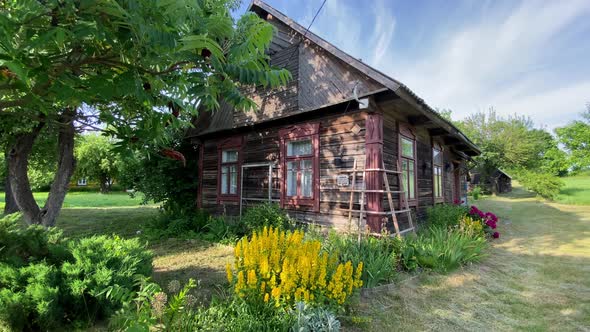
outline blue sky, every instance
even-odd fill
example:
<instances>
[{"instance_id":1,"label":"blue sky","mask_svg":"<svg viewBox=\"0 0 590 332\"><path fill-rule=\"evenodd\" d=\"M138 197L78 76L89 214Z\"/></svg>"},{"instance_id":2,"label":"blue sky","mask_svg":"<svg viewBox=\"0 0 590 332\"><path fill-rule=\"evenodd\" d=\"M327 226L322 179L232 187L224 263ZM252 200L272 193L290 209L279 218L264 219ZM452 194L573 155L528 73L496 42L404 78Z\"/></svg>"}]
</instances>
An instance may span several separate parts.
<instances>
[{"instance_id":1,"label":"blue sky","mask_svg":"<svg viewBox=\"0 0 590 332\"><path fill-rule=\"evenodd\" d=\"M460 119L476 111L494 107L498 113L506 115L515 113L532 117L536 124L552 129L578 117L590 100L590 0L499 1L484 1L468 0L464 1L352 0L328 0L310 30L348 53L409 86L432 107L452 109L454 118ZM322 0L266 0L269 4L307 28ZM250 2L245 0L240 11L244 13Z\"/></svg>"}]
</instances>

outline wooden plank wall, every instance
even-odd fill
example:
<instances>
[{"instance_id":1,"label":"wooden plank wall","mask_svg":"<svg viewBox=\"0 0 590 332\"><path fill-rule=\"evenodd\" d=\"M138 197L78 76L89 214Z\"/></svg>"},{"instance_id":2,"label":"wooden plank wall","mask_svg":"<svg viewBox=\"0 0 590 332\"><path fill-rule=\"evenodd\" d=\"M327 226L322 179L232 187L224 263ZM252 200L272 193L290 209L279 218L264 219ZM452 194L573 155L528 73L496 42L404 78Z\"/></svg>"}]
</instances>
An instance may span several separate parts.
<instances>
[{"instance_id":1,"label":"wooden plank wall","mask_svg":"<svg viewBox=\"0 0 590 332\"><path fill-rule=\"evenodd\" d=\"M304 208L296 210L286 209L294 218L340 229L348 228L348 206L349 194L338 192L336 184L336 178L340 169L352 169L355 157L358 165L364 165L365 159L365 146L364 142L366 113L356 110L348 110L345 114L325 115L317 114L313 117L306 119L305 123L320 122L320 212L316 213ZM239 211L239 202L221 202L217 205L217 142L225 137L204 140L203 187L203 208L212 213L218 214L237 215ZM277 126L266 129L254 129L244 133L246 137L246 142L242 149L244 163L256 163L274 161L279 162L279 141L278 130L283 126ZM273 198L279 198L279 176L278 171L273 172ZM351 129L356 125L360 130L356 135ZM288 125L298 124L295 122ZM340 158L341 162L335 161Z\"/></svg>"}]
</instances>

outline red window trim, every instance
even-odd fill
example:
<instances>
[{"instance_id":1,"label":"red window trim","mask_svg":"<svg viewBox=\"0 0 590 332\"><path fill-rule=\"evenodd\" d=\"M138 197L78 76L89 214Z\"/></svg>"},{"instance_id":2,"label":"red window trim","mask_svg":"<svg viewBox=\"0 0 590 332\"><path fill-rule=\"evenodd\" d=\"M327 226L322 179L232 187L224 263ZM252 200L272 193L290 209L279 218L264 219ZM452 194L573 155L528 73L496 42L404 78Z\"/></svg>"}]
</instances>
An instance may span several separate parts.
<instances>
[{"instance_id":1,"label":"red window trim","mask_svg":"<svg viewBox=\"0 0 590 332\"><path fill-rule=\"evenodd\" d=\"M432 164L433 186L433 196L435 203L444 202L444 150L442 145L436 142L432 142ZM435 173L434 171L435 167L440 167L441 173L441 191L440 196L436 196L435 183L436 185L435 178ZM441 158L442 162L440 164L436 164L434 158L434 150L438 150L441 154Z\"/></svg>"},{"instance_id":2,"label":"red window trim","mask_svg":"<svg viewBox=\"0 0 590 332\"><path fill-rule=\"evenodd\" d=\"M243 154L244 136L234 136L221 141L217 145L218 155L217 170L218 168L217 187L217 202L218 204L223 201L239 201L240 190L241 184L241 167L243 159ZM236 194L221 194L221 181L222 155L222 151L227 149L238 150L238 158L237 162L230 164L236 164L237 168L237 187Z\"/></svg>"},{"instance_id":3,"label":"red window trim","mask_svg":"<svg viewBox=\"0 0 590 332\"><path fill-rule=\"evenodd\" d=\"M286 127L279 130L280 144L280 168L281 172L280 191L280 203L282 208L291 207L311 206L315 212L319 212L320 194L319 185L320 187L319 174L319 123L307 123L309 124L295 125ZM288 160L301 160L303 159L311 159L313 172L312 183L312 197L308 198L299 196L287 196L286 191L286 187L287 169L286 164ZM302 140L310 137L313 151L311 155L291 157L287 157L287 142L297 140ZM298 195L301 187L298 184Z\"/></svg>"},{"instance_id":4,"label":"red window trim","mask_svg":"<svg viewBox=\"0 0 590 332\"><path fill-rule=\"evenodd\" d=\"M408 205L418 207L418 195L417 162L417 158L416 153L417 147L416 136L412 127L408 124L403 123L399 123L398 130L399 133L398 138L398 157L401 169L403 169L402 164L404 159L408 160L412 160L414 165L414 198L412 199L408 198ZM402 156L402 145L401 141L403 137L413 142L413 159L408 158ZM409 190L408 186L406 183L404 190ZM400 197L401 200L401 194Z\"/></svg>"}]
</instances>

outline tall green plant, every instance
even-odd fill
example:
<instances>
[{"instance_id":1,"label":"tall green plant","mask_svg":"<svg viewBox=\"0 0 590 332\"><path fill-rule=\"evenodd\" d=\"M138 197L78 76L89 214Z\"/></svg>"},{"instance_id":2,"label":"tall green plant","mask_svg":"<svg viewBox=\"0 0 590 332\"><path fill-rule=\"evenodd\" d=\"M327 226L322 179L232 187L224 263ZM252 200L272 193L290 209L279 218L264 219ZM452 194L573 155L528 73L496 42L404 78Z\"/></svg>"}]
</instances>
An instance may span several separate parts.
<instances>
[{"instance_id":1,"label":"tall green plant","mask_svg":"<svg viewBox=\"0 0 590 332\"><path fill-rule=\"evenodd\" d=\"M478 261L484 256L484 252L488 245L485 237L465 233L458 229L448 229L440 227L431 227L428 231L413 238L406 238L402 252L402 258L403 264L407 267L413 267L418 266L425 268L446 272L455 269L464 264Z\"/></svg>"}]
</instances>

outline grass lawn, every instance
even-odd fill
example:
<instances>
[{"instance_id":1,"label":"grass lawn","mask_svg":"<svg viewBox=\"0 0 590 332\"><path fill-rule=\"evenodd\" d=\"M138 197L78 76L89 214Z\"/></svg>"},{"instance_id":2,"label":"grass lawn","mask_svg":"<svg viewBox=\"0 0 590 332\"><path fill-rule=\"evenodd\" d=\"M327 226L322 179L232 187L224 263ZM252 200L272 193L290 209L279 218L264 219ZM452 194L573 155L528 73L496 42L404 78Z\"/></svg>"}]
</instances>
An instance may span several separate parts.
<instances>
[{"instance_id":1,"label":"grass lawn","mask_svg":"<svg viewBox=\"0 0 590 332\"><path fill-rule=\"evenodd\" d=\"M501 219L499 226L502 237L492 242L488 257L479 264L467 267L449 274L423 273L416 276L404 275L393 290L384 291L359 301L355 315L368 318L369 322L361 326L345 326L344 330L410 331L423 330L522 330L535 331L558 330L562 331L587 330L590 326L590 206L547 203L516 187L513 193L477 201L477 205L482 209L497 212ZM149 244L155 254L153 278L164 286L172 279L184 281L190 278L201 279L200 295L208 299L211 294L225 289L225 263L231 261L232 247L195 240L168 239ZM75 237L97 234L117 234L124 237L134 237L158 210L153 206L137 206L138 202L119 195L114 207L84 207L103 197L96 194L71 195L70 202L74 207L64 208L56 224L63 229L66 236Z\"/></svg>"},{"instance_id":2,"label":"grass lawn","mask_svg":"<svg viewBox=\"0 0 590 332\"><path fill-rule=\"evenodd\" d=\"M556 200L557 202L565 204L590 205L590 174L581 175L561 178L565 183L565 184Z\"/></svg>"},{"instance_id":3,"label":"grass lawn","mask_svg":"<svg viewBox=\"0 0 590 332\"><path fill-rule=\"evenodd\" d=\"M96 192L69 192L66 196L63 207L66 208L76 208L99 207L110 207L133 206L139 206L142 202L142 198L140 194L133 198L127 193L125 192L114 192L107 194L103 194ZM39 205L42 206L45 202L49 192L35 192L34 196ZM0 209L4 209L5 197L5 193L0 191Z\"/></svg>"},{"instance_id":4,"label":"grass lawn","mask_svg":"<svg viewBox=\"0 0 590 332\"><path fill-rule=\"evenodd\" d=\"M506 196L493 197L477 202L479 208L496 212L502 218L498 227L502 238L493 242L488 256L483 262L446 275L427 273L400 283L395 290L361 302L360 311L373 319L368 330L384 331L395 330L409 331L424 330L481 330L574 331L589 330L590 323L590 207L545 203L516 187L514 192Z\"/></svg>"}]
</instances>

